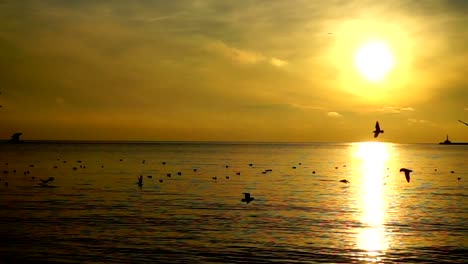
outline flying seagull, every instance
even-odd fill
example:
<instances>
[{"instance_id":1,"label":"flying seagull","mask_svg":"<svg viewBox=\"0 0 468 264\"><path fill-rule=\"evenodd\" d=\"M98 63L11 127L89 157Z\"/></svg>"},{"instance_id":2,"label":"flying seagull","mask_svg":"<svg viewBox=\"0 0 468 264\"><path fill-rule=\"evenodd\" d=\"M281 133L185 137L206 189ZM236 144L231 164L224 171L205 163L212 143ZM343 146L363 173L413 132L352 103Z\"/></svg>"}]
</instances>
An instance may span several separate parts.
<instances>
[{"instance_id":1,"label":"flying seagull","mask_svg":"<svg viewBox=\"0 0 468 264\"><path fill-rule=\"evenodd\" d=\"M381 130L379 124L378 120L375 125L375 131L373 131L374 135L374 139L375 137L376 139L381 132L383 135L384 131L385 130Z\"/></svg>"},{"instance_id":2,"label":"flying seagull","mask_svg":"<svg viewBox=\"0 0 468 264\"><path fill-rule=\"evenodd\" d=\"M246 204L247 204L254 200L253 196L252 198L250 194L251 193L243 193L245 197L240 201L242 202L246 202Z\"/></svg>"},{"instance_id":3,"label":"flying seagull","mask_svg":"<svg viewBox=\"0 0 468 264\"><path fill-rule=\"evenodd\" d=\"M401 167L400 172L404 172L405 174L406 179L409 184L410 181L410 172L412 172L412 170L404 168L402 168Z\"/></svg>"}]
</instances>

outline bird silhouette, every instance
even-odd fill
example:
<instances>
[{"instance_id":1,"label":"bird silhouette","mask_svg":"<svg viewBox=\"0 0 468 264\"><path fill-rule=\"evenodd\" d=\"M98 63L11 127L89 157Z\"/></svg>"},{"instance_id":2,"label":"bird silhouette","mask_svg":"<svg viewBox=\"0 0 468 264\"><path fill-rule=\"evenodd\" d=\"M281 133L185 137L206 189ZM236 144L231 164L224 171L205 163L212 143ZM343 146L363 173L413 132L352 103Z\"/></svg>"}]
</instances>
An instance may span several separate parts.
<instances>
[{"instance_id":1,"label":"bird silhouette","mask_svg":"<svg viewBox=\"0 0 468 264\"><path fill-rule=\"evenodd\" d=\"M243 193L245 197L242 199L241 198L241 202L245 202L247 204L254 200L254 197L251 197L250 193Z\"/></svg>"},{"instance_id":2,"label":"bird silhouette","mask_svg":"<svg viewBox=\"0 0 468 264\"><path fill-rule=\"evenodd\" d=\"M405 174L406 179L409 184L410 181L410 172L412 172L412 170L404 168L402 168L401 167L400 172L404 172Z\"/></svg>"},{"instance_id":3,"label":"bird silhouette","mask_svg":"<svg viewBox=\"0 0 468 264\"><path fill-rule=\"evenodd\" d=\"M41 183L38 184L41 186L48 186L48 183L53 181L54 179L54 177L49 177L49 178L45 180L41 179L40 178Z\"/></svg>"},{"instance_id":4,"label":"bird silhouette","mask_svg":"<svg viewBox=\"0 0 468 264\"><path fill-rule=\"evenodd\" d=\"M143 177L141 174L138 178L138 183L137 183L139 187L140 185L140 188L143 184Z\"/></svg>"},{"instance_id":5,"label":"bird silhouette","mask_svg":"<svg viewBox=\"0 0 468 264\"><path fill-rule=\"evenodd\" d=\"M349 183L351 182L347 181L349 180L344 179L340 180L340 182L348 184Z\"/></svg>"},{"instance_id":6,"label":"bird silhouette","mask_svg":"<svg viewBox=\"0 0 468 264\"><path fill-rule=\"evenodd\" d=\"M374 139L375 137L376 139L381 132L383 135L384 131L385 130L381 130L380 127L378 120L375 125L375 131L373 131L374 135Z\"/></svg>"}]
</instances>

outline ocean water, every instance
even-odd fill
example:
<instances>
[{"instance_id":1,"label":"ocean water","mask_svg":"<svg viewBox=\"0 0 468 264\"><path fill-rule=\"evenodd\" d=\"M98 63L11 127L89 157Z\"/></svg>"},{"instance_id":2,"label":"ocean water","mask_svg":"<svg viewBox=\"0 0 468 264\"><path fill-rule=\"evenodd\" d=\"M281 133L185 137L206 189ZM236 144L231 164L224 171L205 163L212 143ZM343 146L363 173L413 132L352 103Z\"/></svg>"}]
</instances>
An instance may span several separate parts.
<instances>
[{"instance_id":1,"label":"ocean water","mask_svg":"<svg viewBox=\"0 0 468 264\"><path fill-rule=\"evenodd\" d=\"M398 144L371 142L353 143L268 144L262 143L53 143L30 142L16 145L0 144L0 253L0 263L253 263L403 263L468 263L468 208L466 184L468 180L468 146L444 146L428 144ZM403 167L412 169L410 183L399 170ZM248 204L241 202L245 191L256 199ZM39 185L39 179L55 178L46 188ZM139 187L136 180L139 175L143 175L143 185ZM350 183L341 183L344 178Z\"/></svg>"}]
</instances>

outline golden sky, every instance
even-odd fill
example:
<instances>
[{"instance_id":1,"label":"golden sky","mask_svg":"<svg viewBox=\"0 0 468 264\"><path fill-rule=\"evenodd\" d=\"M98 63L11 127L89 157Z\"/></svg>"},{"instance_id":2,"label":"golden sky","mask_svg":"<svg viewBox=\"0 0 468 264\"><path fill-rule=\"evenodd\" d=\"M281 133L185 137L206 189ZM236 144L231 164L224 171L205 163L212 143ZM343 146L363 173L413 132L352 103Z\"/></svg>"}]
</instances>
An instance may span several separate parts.
<instances>
[{"instance_id":1,"label":"golden sky","mask_svg":"<svg viewBox=\"0 0 468 264\"><path fill-rule=\"evenodd\" d=\"M216 0L132 1L57 1L53 0L29 1L0 1L0 71L0 138L7 139L14 132L24 132L23 139L157 140L268 141L371 141L375 123L378 119L385 133L377 139L390 142L440 142L449 134L452 141L468 141L468 127L456 121L468 118L468 1L458 0L396 1L340 1L279 0L221 1ZM354 59L359 48L372 41L383 43L393 57L393 68L378 82L368 81L356 68Z\"/></svg>"}]
</instances>

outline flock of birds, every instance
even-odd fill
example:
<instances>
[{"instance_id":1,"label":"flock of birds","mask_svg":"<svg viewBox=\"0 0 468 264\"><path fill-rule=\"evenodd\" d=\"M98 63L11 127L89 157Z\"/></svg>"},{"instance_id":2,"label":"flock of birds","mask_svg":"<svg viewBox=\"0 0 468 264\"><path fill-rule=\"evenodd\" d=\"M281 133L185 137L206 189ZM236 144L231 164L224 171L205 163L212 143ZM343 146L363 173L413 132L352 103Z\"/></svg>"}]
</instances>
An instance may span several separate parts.
<instances>
[{"instance_id":1,"label":"flock of birds","mask_svg":"<svg viewBox=\"0 0 468 264\"><path fill-rule=\"evenodd\" d=\"M53 182L55 178L53 177L49 177L46 179L39 179L38 185L41 187L51 187L49 184ZM256 199L247 192L242 194L245 196L241 199L241 202L248 204ZM375 125L375 130L373 130L374 138L376 138L385 131L381 129L378 120ZM402 167L399 171L404 173L407 182L410 183L410 174L413 170ZM139 175L137 178L137 185L141 188L143 185L143 175ZM338 182L346 184L351 183L347 179L343 179ZM77 163L80 164L79 167L84 169L86 166L82 164L82 160L78 160ZM261 172L265 174L272 171L271 169L267 169ZM22 173L25 175L29 175L31 171L27 170ZM8 174L10 171L4 169L3 174ZM8 188L8 181L4 181L4 185ZM169 179L171 177L171 173L167 173L166 175ZM71 168L75 171L79 168L75 166ZM213 176L211 180L217 180L217 176ZM178 171L176 175L181 176L182 172ZM12 172L13 174L17 173L15 168ZM35 176L31 176L31 180L35 180ZM142 160L142 163L145 164L147 160ZM152 176L148 174L147 178L152 178ZM163 179L159 179L159 182L163 183ZM34 164L30 164L29 167L34 167ZM251 167L254 165L250 162L249 166ZM193 171L195 172L198 170L194 167ZM230 178L229 176L225 176L226 180ZM166 162L162 162L162 166L166 164ZM55 166L53 168L57 170L58 166ZM291 169L297 169L294 165ZM236 175L240 175L240 172L236 172ZM228 165L225 165L225 169L229 167ZM119 159L121 163L124 159ZM311 172L315 175L315 170ZM458 182L462 178L458 177ZM104 165L101 165L101 168L104 168ZM61 162L66 163L66 161L64 160ZM57 161L61 161L58 158ZM8 166L8 163L4 164ZM336 166L335 169L339 169ZM452 170L451 173L455 173ZM342 165L345 167L347 165ZM0 181L2 180L0 177ZM298 164L301 165L301 163ZM437 169L434 170L437 171Z\"/></svg>"},{"instance_id":2,"label":"flock of birds","mask_svg":"<svg viewBox=\"0 0 468 264\"><path fill-rule=\"evenodd\" d=\"M53 177L48 177L47 179L43 179L39 178L38 187L56 187L50 184L56 179ZM254 200L255 198L250 195L250 193L243 193L245 197L240 200L248 204ZM137 178L137 185L141 188L143 185L143 175L139 175ZM3 170L4 175L12 174L16 174L18 170L15 169L11 170ZM31 170L28 169L23 172L23 175L26 176L31 175ZM265 169L262 173L272 172L272 169ZM86 165L79 165L79 169L86 169ZM171 179L172 174L167 172L166 176ZM78 170L78 166L73 166L72 169L74 171ZM4 184L7 188L9 185L8 181L4 181ZM56 160L67 164L67 161L58 159ZM34 169L35 165L34 164L30 164L29 167ZM36 176L31 176L31 180L36 180ZM177 175L181 177L182 173L180 170ZM148 174L147 178L151 179L153 176ZM79 164L83 162L80 160L75 161ZM211 178L216 181L217 177L215 176ZM231 178L229 176L225 176L226 180ZM197 172L197 168L194 168L192 171ZM162 183L164 179L159 179L159 182ZM239 176L241 173L239 172L234 173ZM58 169L58 166L53 166L54 169ZM254 165L250 162L249 166L251 167ZM120 159L120 163L124 161L124 159ZM166 165L166 162L162 162L162 165ZM225 168L229 168L229 166L225 164ZM5 167L9 165L8 163L5 163ZM146 160L143 160L142 163L146 163ZM104 168L104 165L101 165L101 168ZM0 178L0 181L2 181L2 178Z\"/></svg>"}]
</instances>

